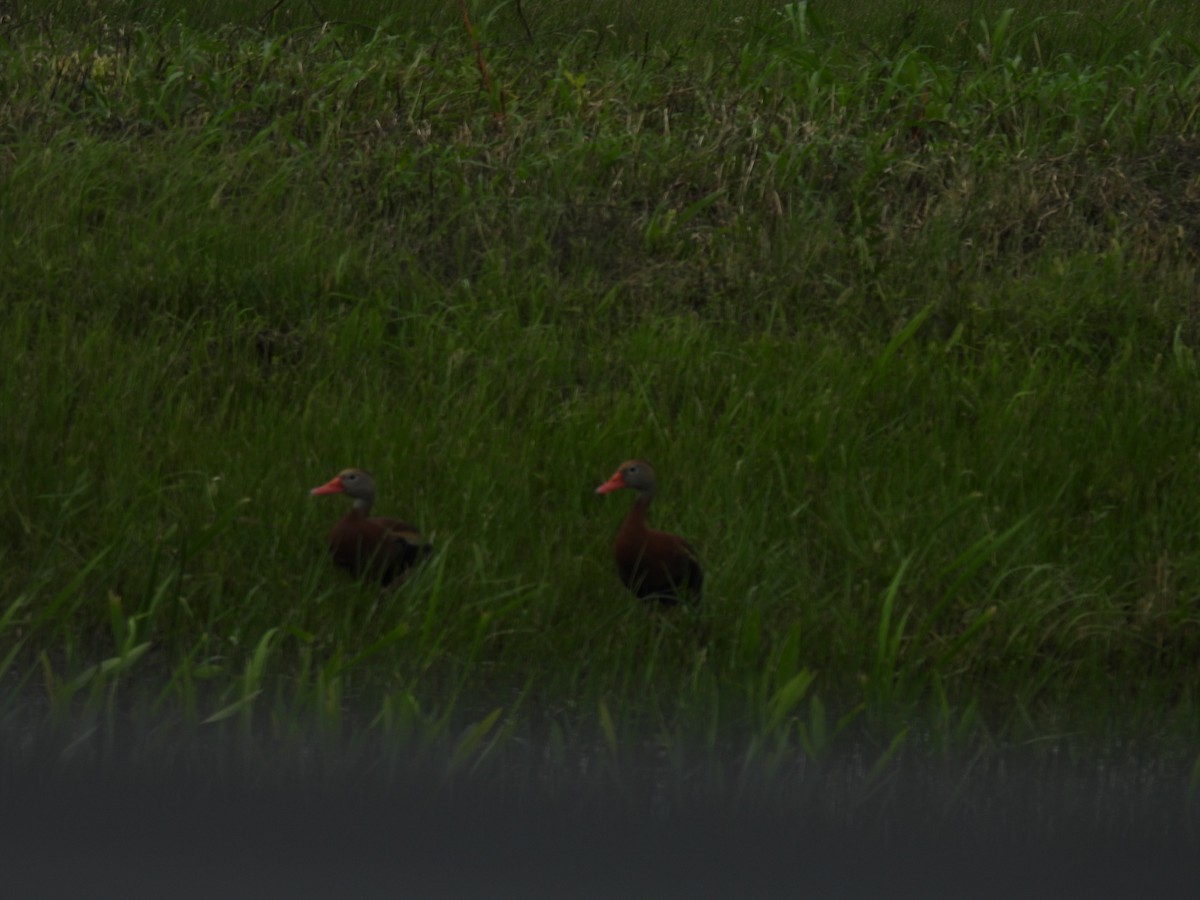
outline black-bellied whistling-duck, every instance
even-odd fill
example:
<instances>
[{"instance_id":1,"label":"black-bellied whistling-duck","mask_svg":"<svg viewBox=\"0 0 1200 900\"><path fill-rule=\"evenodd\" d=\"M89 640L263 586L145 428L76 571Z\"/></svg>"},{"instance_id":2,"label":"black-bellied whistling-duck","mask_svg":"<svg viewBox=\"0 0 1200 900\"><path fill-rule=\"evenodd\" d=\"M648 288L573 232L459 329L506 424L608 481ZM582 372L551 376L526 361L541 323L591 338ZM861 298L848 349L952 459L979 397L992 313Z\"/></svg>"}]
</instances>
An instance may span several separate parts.
<instances>
[{"instance_id":1,"label":"black-bellied whistling-duck","mask_svg":"<svg viewBox=\"0 0 1200 900\"><path fill-rule=\"evenodd\" d=\"M652 467L644 460L631 460L622 464L608 481L595 490L598 495L624 488L633 489L638 496L617 534L613 549L619 576L625 585L641 599L658 601L668 606L678 603L681 589L688 600L699 601L703 576L694 548L681 536L647 528L646 515L656 490L656 476Z\"/></svg>"},{"instance_id":2,"label":"black-bellied whistling-duck","mask_svg":"<svg viewBox=\"0 0 1200 900\"><path fill-rule=\"evenodd\" d=\"M351 468L342 471L325 484L311 490L310 495L344 494L353 499L352 509L334 526L329 536L330 551L336 565L357 575L377 580L386 586L403 577L406 571L432 551L432 547L410 523L394 518L368 516L375 498L375 484L370 474L361 469Z\"/></svg>"}]
</instances>

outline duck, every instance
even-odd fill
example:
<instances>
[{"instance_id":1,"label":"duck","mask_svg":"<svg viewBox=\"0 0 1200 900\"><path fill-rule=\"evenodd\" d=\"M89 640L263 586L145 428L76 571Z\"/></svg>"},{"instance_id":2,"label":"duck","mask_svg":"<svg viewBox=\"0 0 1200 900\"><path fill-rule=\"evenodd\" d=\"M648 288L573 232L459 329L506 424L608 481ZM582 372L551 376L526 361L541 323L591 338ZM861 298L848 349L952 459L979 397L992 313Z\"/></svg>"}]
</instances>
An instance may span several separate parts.
<instances>
[{"instance_id":1,"label":"duck","mask_svg":"<svg viewBox=\"0 0 1200 900\"><path fill-rule=\"evenodd\" d=\"M385 588L399 584L409 570L432 552L432 546L411 523L395 518L369 516L376 494L375 480L365 469L347 467L325 483L310 490L312 496L343 494L352 499L352 507L330 532L328 541L331 556L336 565L358 577L381 582Z\"/></svg>"},{"instance_id":2,"label":"duck","mask_svg":"<svg viewBox=\"0 0 1200 900\"><path fill-rule=\"evenodd\" d=\"M679 603L681 596L692 602L700 601L703 579L703 574L694 546L678 535L648 528L647 513L656 493L657 477L653 467L646 460L634 459L623 462L610 479L596 489L595 494L605 494L622 489L632 489L637 496L618 532L612 548L618 574L625 586L641 600L658 602L665 606L673 606Z\"/></svg>"}]
</instances>

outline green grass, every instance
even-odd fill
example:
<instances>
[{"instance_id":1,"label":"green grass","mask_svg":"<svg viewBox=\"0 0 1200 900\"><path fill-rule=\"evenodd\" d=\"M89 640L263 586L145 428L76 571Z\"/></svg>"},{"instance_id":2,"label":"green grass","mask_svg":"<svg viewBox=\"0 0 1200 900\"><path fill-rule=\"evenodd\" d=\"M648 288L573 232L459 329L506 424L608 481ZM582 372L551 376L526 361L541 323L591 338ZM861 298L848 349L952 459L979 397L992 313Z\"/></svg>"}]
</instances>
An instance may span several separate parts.
<instances>
[{"instance_id":1,"label":"green grass","mask_svg":"<svg viewBox=\"0 0 1200 900\"><path fill-rule=\"evenodd\" d=\"M0 716L20 726L79 717L99 724L90 741L159 721L162 731L301 740L315 729L334 744L442 754L452 774L545 751L564 769L585 749L618 762L660 745L678 772L733 755L748 773L865 744L882 766L919 738L940 751L1139 738L1190 767L1196 730L1200 492L1196 491L1198 155L1200 17L1186 4L1022 7L878 4L879 16L723 3L706 23L632 23L632 7L612 4L614 29L572 28L557 5L525 4L529 35L509 7L474 10L491 92L457 11L387 18L361 4L353 22L314 28L312 7L286 3L269 22L188 8L166 15L67 3L11 26L0 75L1 410ZM706 601L697 613L645 610L618 585L607 550L628 499L591 494L623 458L653 459L662 482L653 520L694 540L706 566ZM305 493L348 464L371 468L381 487L380 511L412 518L440 547L434 563L391 598L342 578L323 555L323 536L343 508Z\"/></svg>"}]
</instances>

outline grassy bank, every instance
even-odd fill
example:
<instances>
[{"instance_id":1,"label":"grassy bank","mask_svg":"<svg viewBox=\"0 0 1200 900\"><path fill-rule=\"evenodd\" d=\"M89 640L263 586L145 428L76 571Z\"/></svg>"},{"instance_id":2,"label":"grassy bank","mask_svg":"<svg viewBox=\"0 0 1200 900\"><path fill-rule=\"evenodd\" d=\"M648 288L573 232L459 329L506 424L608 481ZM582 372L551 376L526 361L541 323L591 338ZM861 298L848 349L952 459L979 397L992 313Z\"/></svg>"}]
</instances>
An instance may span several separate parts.
<instances>
[{"instance_id":1,"label":"grassy bank","mask_svg":"<svg viewBox=\"0 0 1200 900\"><path fill-rule=\"evenodd\" d=\"M907 750L1144 740L1188 768L1197 722L1197 306L1200 69L1196 14L1166 6L1036 16L983 5L948 28L942 6L873 18L757 6L700 24L563 30L543 8L476 10L479 52L458 18L329 24L275 18L220 27L192 12L135 21L61 2L57 13L10 28L2 79L0 371L3 567L0 571L0 707L11 724L84 716L89 742L149 719L175 729L388 743L446 750L459 768L544 745L568 768L583 747L618 760L653 742L681 771L710 752L769 767L865 742L874 761ZM708 571L703 608L670 616L646 611L620 588L607 550L628 498L591 495L623 458L653 459L662 481L655 522L694 539ZM342 509L305 493L347 464L372 468L381 487L380 511L412 517L440 546L435 562L391 598L343 579L324 558L323 535Z\"/></svg>"}]
</instances>

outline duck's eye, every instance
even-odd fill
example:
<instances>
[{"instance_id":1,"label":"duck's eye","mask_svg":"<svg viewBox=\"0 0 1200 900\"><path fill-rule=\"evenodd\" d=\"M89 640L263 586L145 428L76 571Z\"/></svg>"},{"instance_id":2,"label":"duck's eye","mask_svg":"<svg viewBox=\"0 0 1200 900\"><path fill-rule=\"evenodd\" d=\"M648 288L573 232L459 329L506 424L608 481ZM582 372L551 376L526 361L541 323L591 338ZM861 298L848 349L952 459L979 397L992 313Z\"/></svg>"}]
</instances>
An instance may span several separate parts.
<instances>
[{"instance_id":1,"label":"duck's eye","mask_svg":"<svg viewBox=\"0 0 1200 900\"><path fill-rule=\"evenodd\" d=\"M635 465L627 468L627 474L637 474L639 467Z\"/></svg>"},{"instance_id":2,"label":"duck's eye","mask_svg":"<svg viewBox=\"0 0 1200 900\"><path fill-rule=\"evenodd\" d=\"M356 473L349 473L342 478L347 481L353 481L357 480L358 476Z\"/></svg>"}]
</instances>

